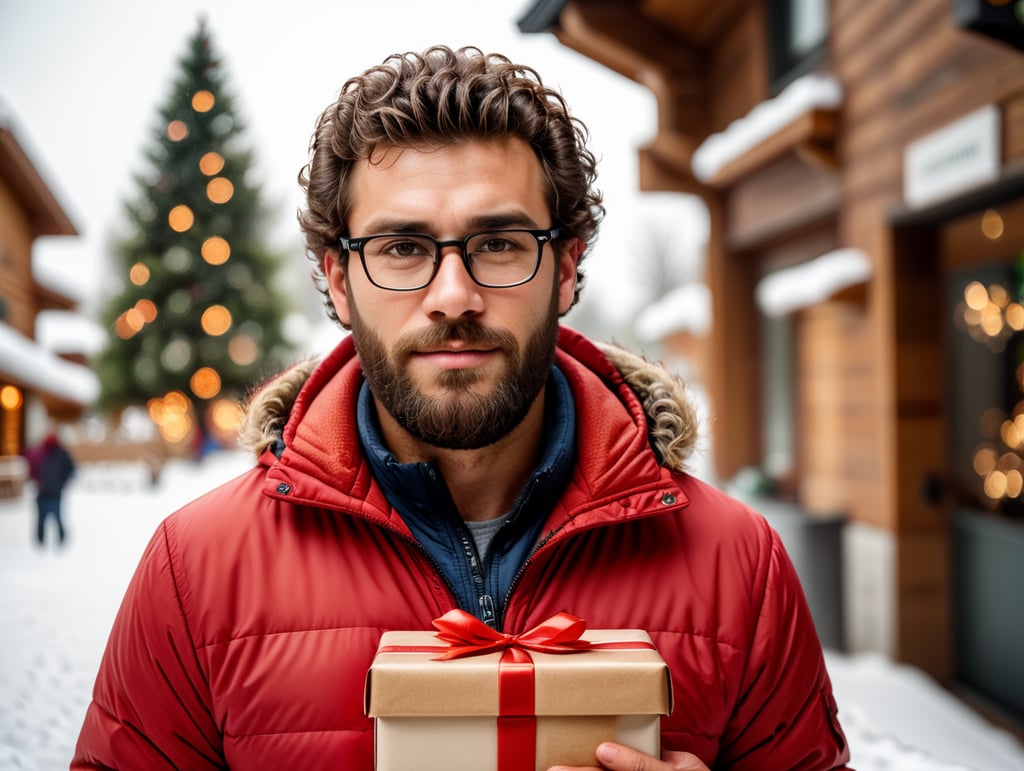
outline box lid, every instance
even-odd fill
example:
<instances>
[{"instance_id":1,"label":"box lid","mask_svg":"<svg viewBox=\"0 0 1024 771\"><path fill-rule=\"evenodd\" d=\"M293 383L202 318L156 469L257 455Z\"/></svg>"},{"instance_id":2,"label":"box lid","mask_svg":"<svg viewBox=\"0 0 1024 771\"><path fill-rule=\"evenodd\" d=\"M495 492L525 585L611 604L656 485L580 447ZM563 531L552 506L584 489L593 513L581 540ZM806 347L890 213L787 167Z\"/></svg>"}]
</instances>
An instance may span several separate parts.
<instances>
[{"instance_id":1,"label":"box lid","mask_svg":"<svg viewBox=\"0 0 1024 771\"><path fill-rule=\"evenodd\" d=\"M435 658L446 649L435 633L394 631L383 634L379 649L368 674L366 684L366 713L372 717L481 716L498 715L498 674L501 651L441 661ZM671 682L667 665L653 646L630 649L588 649L582 652L560 654L531 652L534 668L536 715L641 715L668 714L671 710ZM630 642L651 646L650 636L642 630L594 630L587 630L581 638L593 643ZM409 651L395 651L395 646Z\"/></svg>"}]
</instances>

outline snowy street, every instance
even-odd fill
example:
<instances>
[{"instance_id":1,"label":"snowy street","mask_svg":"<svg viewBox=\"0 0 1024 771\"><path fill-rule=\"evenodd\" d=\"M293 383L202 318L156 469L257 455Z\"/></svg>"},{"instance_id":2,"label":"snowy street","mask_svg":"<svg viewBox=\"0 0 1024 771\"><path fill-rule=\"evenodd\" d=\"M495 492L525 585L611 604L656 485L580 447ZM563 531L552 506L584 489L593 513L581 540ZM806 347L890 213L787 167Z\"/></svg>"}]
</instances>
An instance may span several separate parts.
<instances>
[{"instance_id":1,"label":"snowy street","mask_svg":"<svg viewBox=\"0 0 1024 771\"><path fill-rule=\"evenodd\" d=\"M56 531L50 531L46 550L39 550L34 541L35 504L30 490L17 500L0 500L0 769L29 769L49 771L68 767L110 626L137 561L160 519L200 492L243 471L251 462L246 455L226 453L209 457L202 465L179 461L168 464L158 487L149 487L142 466L96 466L82 468L66 492L63 507L69 542L61 552L55 547Z\"/></svg>"},{"instance_id":2,"label":"snowy street","mask_svg":"<svg viewBox=\"0 0 1024 771\"><path fill-rule=\"evenodd\" d=\"M68 766L109 628L124 590L140 554L159 521L184 502L247 468L251 460L242 454L224 452L209 457L201 464L182 461L170 462L158 487L148 487L144 469L128 466L83 468L70 486L63 505L70 541L58 552L53 531L45 551L34 545L35 508L30 489L17 500L0 499L0 770L21 769L48 771ZM1009 734L995 728L920 673L873 656L851 657L829 652L828 659L842 721L851 744L854 767L860 771L963 771L1024 771L1024 747Z\"/></svg>"}]
</instances>

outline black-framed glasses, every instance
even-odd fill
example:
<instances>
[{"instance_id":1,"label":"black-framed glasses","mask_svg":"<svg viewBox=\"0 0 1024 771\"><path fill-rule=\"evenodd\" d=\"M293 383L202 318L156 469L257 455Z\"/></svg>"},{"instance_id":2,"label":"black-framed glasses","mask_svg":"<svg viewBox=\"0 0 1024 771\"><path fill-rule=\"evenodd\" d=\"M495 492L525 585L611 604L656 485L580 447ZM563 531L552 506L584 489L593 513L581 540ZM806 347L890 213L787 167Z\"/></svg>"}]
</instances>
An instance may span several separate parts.
<instances>
[{"instance_id":1,"label":"black-framed glasses","mask_svg":"<svg viewBox=\"0 0 1024 771\"><path fill-rule=\"evenodd\" d=\"M544 230L520 229L497 229L473 233L460 240L439 241L425 234L377 234L354 238L339 238L340 245L345 251L357 251L369 281L379 288L396 291L411 291L421 289L430 284L439 269L443 248L455 246L459 248L466 270L476 284L490 288L506 288L522 285L533 279L538 271L545 246L559 235L559 228Z\"/></svg>"}]
</instances>

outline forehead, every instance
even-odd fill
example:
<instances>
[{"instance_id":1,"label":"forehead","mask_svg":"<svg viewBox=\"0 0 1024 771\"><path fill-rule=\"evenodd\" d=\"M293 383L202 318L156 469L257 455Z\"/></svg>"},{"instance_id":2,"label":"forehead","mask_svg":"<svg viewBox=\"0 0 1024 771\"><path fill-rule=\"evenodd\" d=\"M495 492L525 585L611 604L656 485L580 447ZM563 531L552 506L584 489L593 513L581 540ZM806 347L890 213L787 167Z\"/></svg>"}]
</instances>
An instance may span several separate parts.
<instances>
[{"instance_id":1,"label":"forehead","mask_svg":"<svg viewBox=\"0 0 1024 771\"><path fill-rule=\"evenodd\" d=\"M470 140L444 146L379 147L370 158L355 164L350 181L350 204L347 221L350 232L357 234L417 226L426 232L458 230L471 221L491 216L522 220L523 226L548 227L550 217L542 166L529 144L517 136L492 140Z\"/></svg>"}]
</instances>

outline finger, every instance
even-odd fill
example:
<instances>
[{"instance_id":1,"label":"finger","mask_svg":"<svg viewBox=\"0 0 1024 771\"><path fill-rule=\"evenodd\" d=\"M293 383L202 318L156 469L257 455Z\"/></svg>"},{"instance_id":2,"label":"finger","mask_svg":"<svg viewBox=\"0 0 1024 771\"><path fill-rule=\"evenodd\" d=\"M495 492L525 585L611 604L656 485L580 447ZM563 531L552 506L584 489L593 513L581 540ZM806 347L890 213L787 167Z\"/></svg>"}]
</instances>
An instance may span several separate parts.
<instances>
[{"instance_id":1,"label":"finger","mask_svg":"<svg viewBox=\"0 0 1024 771\"><path fill-rule=\"evenodd\" d=\"M604 743L597 748L596 757L608 771L709 771L707 766L696 756L690 753L670 751L663 752L661 761L627 746L611 743Z\"/></svg>"},{"instance_id":2,"label":"finger","mask_svg":"<svg viewBox=\"0 0 1024 771\"><path fill-rule=\"evenodd\" d=\"M590 767L553 766L547 771L709 771L708 767L696 756L690 753L675 751L663 751L661 761L653 757L626 746L613 743L603 743L596 749L596 757L602 764L602 768Z\"/></svg>"},{"instance_id":3,"label":"finger","mask_svg":"<svg viewBox=\"0 0 1024 771\"><path fill-rule=\"evenodd\" d=\"M673 771L709 771L709 768L695 755L686 752L662 751L662 760L667 762Z\"/></svg>"},{"instance_id":4,"label":"finger","mask_svg":"<svg viewBox=\"0 0 1024 771\"><path fill-rule=\"evenodd\" d=\"M612 743L603 743L596 749L596 756L599 762L610 771L654 771L658 768L665 769L657 759L626 746Z\"/></svg>"}]
</instances>

